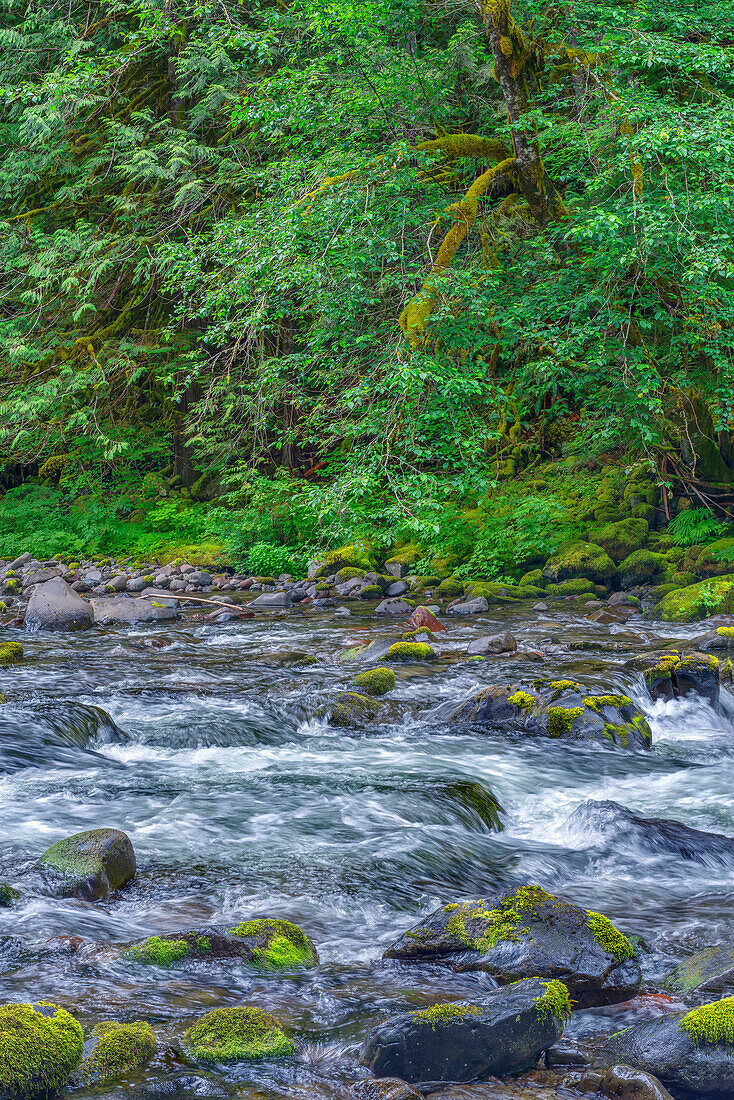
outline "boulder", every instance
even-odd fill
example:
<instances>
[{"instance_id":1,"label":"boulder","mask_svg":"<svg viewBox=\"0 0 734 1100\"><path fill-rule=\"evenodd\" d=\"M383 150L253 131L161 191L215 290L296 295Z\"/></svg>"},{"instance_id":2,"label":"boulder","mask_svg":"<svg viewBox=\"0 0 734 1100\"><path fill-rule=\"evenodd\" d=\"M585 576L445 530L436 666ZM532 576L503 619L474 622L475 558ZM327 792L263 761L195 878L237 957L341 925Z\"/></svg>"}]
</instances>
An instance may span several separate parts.
<instances>
[{"instance_id":1,"label":"boulder","mask_svg":"<svg viewBox=\"0 0 734 1100\"><path fill-rule=\"evenodd\" d=\"M448 606L448 613L453 615L464 614L480 614L489 611L489 605L487 599L483 597L477 597Z\"/></svg>"},{"instance_id":2,"label":"boulder","mask_svg":"<svg viewBox=\"0 0 734 1100\"><path fill-rule=\"evenodd\" d=\"M338 694L328 709L328 720L330 725L345 728L359 728L371 725L379 711L380 704L367 695L356 692L343 692Z\"/></svg>"},{"instance_id":3,"label":"boulder","mask_svg":"<svg viewBox=\"0 0 734 1100\"><path fill-rule=\"evenodd\" d=\"M620 521L607 524L603 527L592 530L589 534L590 541L604 549L614 563L618 563L627 558L635 551L641 548L649 536L649 526L646 520L641 518L627 518Z\"/></svg>"},{"instance_id":4,"label":"boulder","mask_svg":"<svg viewBox=\"0 0 734 1100\"><path fill-rule=\"evenodd\" d=\"M479 900L453 903L443 906L401 937L385 953L385 958L419 962L444 962L456 971L484 971L504 985L529 977L558 978L567 986L572 999L582 1007L616 1003L629 999L639 988L641 975L631 942L604 916L559 899L535 884Z\"/></svg>"},{"instance_id":5,"label":"boulder","mask_svg":"<svg viewBox=\"0 0 734 1100\"><path fill-rule=\"evenodd\" d=\"M619 568L620 581L622 589L627 589L649 583L656 577L664 572L668 563L664 555L647 550L641 549L635 551L621 561Z\"/></svg>"},{"instance_id":6,"label":"boulder","mask_svg":"<svg viewBox=\"0 0 734 1100\"><path fill-rule=\"evenodd\" d=\"M572 815L569 823L573 826L589 827L601 833L616 847L638 848L645 853L671 854L681 859L694 861L709 866L734 865L734 839L718 834L702 831L673 820L640 817L624 806L612 801L598 801L590 800Z\"/></svg>"},{"instance_id":7,"label":"boulder","mask_svg":"<svg viewBox=\"0 0 734 1100\"><path fill-rule=\"evenodd\" d=\"M212 927L157 935L124 948L124 957L142 964L168 967L184 961L234 959L265 971L303 969L314 965L319 961L316 948L300 927L286 920L278 919L255 919L241 922L228 928Z\"/></svg>"},{"instance_id":8,"label":"boulder","mask_svg":"<svg viewBox=\"0 0 734 1100\"><path fill-rule=\"evenodd\" d=\"M123 886L135 876L136 860L133 846L128 836L120 830L104 828L79 833L58 842L45 851L40 860L40 864L61 876L57 887L62 896L75 897L90 901L105 898L111 893Z\"/></svg>"},{"instance_id":9,"label":"boulder","mask_svg":"<svg viewBox=\"0 0 734 1100\"><path fill-rule=\"evenodd\" d=\"M293 605L294 601L290 591L281 591L277 592L264 592L249 602L248 607L255 610L279 610L289 608Z\"/></svg>"},{"instance_id":10,"label":"boulder","mask_svg":"<svg viewBox=\"0 0 734 1100\"><path fill-rule=\"evenodd\" d=\"M20 893L6 883L0 882L0 908L12 908L15 903L20 899Z\"/></svg>"},{"instance_id":11,"label":"boulder","mask_svg":"<svg viewBox=\"0 0 734 1100\"><path fill-rule=\"evenodd\" d=\"M515 639L508 631L486 636L476 639L469 644L466 651L467 655L476 655L495 654L515 652L517 649L517 644Z\"/></svg>"},{"instance_id":12,"label":"boulder","mask_svg":"<svg viewBox=\"0 0 734 1100\"><path fill-rule=\"evenodd\" d=\"M367 1037L361 1050L361 1061L377 1076L398 1077L408 1082L447 1081L474 1081L521 1072L534 1066L539 1056L559 1038L570 1011L568 991L560 981L544 981L532 978L505 988L492 991L478 1003L439 1003L425 1010L406 1013L378 1026Z\"/></svg>"},{"instance_id":13,"label":"boulder","mask_svg":"<svg viewBox=\"0 0 734 1100\"><path fill-rule=\"evenodd\" d=\"M34 589L29 600L25 617L25 627L29 630L70 631L90 628L93 624L93 611L89 603L83 599L60 577L54 577Z\"/></svg>"},{"instance_id":14,"label":"boulder","mask_svg":"<svg viewBox=\"0 0 734 1100\"><path fill-rule=\"evenodd\" d=\"M734 652L734 626L722 626L694 641L697 652L705 654L711 653L719 656L730 657Z\"/></svg>"},{"instance_id":15,"label":"boulder","mask_svg":"<svg viewBox=\"0 0 734 1100\"><path fill-rule=\"evenodd\" d=\"M406 601L398 598L388 598L381 601L375 609L375 613L388 615L403 616L410 614L413 609L412 605Z\"/></svg>"},{"instance_id":16,"label":"boulder","mask_svg":"<svg viewBox=\"0 0 734 1100\"><path fill-rule=\"evenodd\" d=\"M361 663L367 661L374 663L384 660L388 652L394 643L391 639L386 641L373 641L365 645L354 646L344 650L339 654L337 659L341 662L348 663Z\"/></svg>"},{"instance_id":17,"label":"boulder","mask_svg":"<svg viewBox=\"0 0 734 1100\"><path fill-rule=\"evenodd\" d=\"M439 621L434 612L427 607L423 606L418 606L414 610L409 619L409 625L414 629L424 628L432 633L437 633L446 631L446 626Z\"/></svg>"},{"instance_id":18,"label":"boulder","mask_svg":"<svg viewBox=\"0 0 734 1100\"><path fill-rule=\"evenodd\" d=\"M643 1070L625 1065L616 1065L608 1068L601 1082L599 1090L601 1096L613 1100L673 1100L672 1096L657 1078Z\"/></svg>"},{"instance_id":19,"label":"boulder","mask_svg":"<svg viewBox=\"0 0 734 1100\"><path fill-rule=\"evenodd\" d=\"M398 597L403 595L409 591L409 584L403 580L398 580L388 585L385 589L385 595L389 597Z\"/></svg>"},{"instance_id":20,"label":"boulder","mask_svg":"<svg viewBox=\"0 0 734 1100\"><path fill-rule=\"evenodd\" d=\"M63 571L59 566L39 569L28 574L24 579L23 586L26 588L35 586L47 582L53 578L60 577Z\"/></svg>"},{"instance_id":21,"label":"boulder","mask_svg":"<svg viewBox=\"0 0 734 1100\"><path fill-rule=\"evenodd\" d=\"M723 614L731 615L734 611L734 574L730 573L725 576L696 583L667 593L651 612L651 617L664 621L684 623L698 621L712 615Z\"/></svg>"},{"instance_id":22,"label":"boulder","mask_svg":"<svg viewBox=\"0 0 734 1100\"><path fill-rule=\"evenodd\" d=\"M154 599L123 598L97 598L90 600L93 611L95 625L104 625L116 623L142 623L174 620L179 616L175 607L166 606L161 602Z\"/></svg>"},{"instance_id":23,"label":"boulder","mask_svg":"<svg viewBox=\"0 0 734 1100\"><path fill-rule=\"evenodd\" d=\"M357 674L351 682L364 694L370 696L383 696L395 688L396 682L395 672L389 668L376 668Z\"/></svg>"},{"instance_id":24,"label":"boulder","mask_svg":"<svg viewBox=\"0 0 734 1100\"><path fill-rule=\"evenodd\" d=\"M194 1060L206 1063L222 1063L270 1059L295 1054L295 1044L286 1035L277 1019L270 1014L254 1006L242 1007L220 1008L208 1013L183 1033L181 1045L185 1054Z\"/></svg>"},{"instance_id":25,"label":"boulder","mask_svg":"<svg viewBox=\"0 0 734 1100\"><path fill-rule=\"evenodd\" d=\"M703 653L695 653L682 657L677 653L650 655L634 659L626 663L625 668L643 673L646 687L652 699L669 699L681 697L690 693L696 694L708 700L715 709L719 707L720 695L720 676L718 659L714 655Z\"/></svg>"},{"instance_id":26,"label":"boulder","mask_svg":"<svg viewBox=\"0 0 734 1100\"><path fill-rule=\"evenodd\" d=\"M65 1086L68 1077L78 1066L82 1056L83 1044L83 1031L77 1020L63 1008L47 1003L27 1004L29 1003L3 1005L0 1009L0 1097L4 1100L33 1100L53 1096Z\"/></svg>"},{"instance_id":27,"label":"boulder","mask_svg":"<svg viewBox=\"0 0 734 1100\"><path fill-rule=\"evenodd\" d=\"M629 696L621 694L601 695L589 692L576 682L568 680L536 680L527 685L494 686L476 693L462 704L453 714L455 720L491 730L503 729L562 740L595 742L639 751L650 749L652 740L651 730L641 711Z\"/></svg>"},{"instance_id":28,"label":"boulder","mask_svg":"<svg viewBox=\"0 0 734 1100\"><path fill-rule=\"evenodd\" d=\"M607 1042L605 1051L617 1060L652 1074L676 1094L712 1097L731 1097L734 1093L734 996L704 1005L687 1013L678 1012L636 1025L614 1035Z\"/></svg>"},{"instance_id":29,"label":"boulder","mask_svg":"<svg viewBox=\"0 0 734 1100\"><path fill-rule=\"evenodd\" d=\"M157 1046L154 1034L149 1024L143 1021L124 1023L106 1021L96 1025L92 1030L90 1038L84 1047L84 1057L72 1080L73 1085L88 1088L95 1088L110 1084L145 1066L155 1055Z\"/></svg>"},{"instance_id":30,"label":"boulder","mask_svg":"<svg viewBox=\"0 0 734 1100\"><path fill-rule=\"evenodd\" d=\"M575 578L588 578L597 583L606 584L616 576L616 568L614 562L602 547L591 543L577 542L566 547L551 558L543 569L543 577L546 581L557 582Z\"/></svg>"},{"instance_id":31,"label":"boulder","mask_svg":"<svg viewBox=\"0 0 734 1100\"><path fill-rule=\"evenodd\" d=\"M669 972L663 980L662 984L665 989L681 994L703 993L720 997L726 993L734 992L734 944L722 944L717 946L707 947L685 959Z\"/></svg>"}]
</instances>

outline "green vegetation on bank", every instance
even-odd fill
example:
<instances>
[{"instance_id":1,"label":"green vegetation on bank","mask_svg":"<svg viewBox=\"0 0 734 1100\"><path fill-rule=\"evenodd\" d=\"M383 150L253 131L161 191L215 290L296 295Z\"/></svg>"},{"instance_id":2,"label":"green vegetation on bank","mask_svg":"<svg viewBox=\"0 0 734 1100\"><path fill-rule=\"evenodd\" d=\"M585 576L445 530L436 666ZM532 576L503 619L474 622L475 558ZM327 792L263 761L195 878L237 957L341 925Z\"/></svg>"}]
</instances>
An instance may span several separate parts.
<instances>
[{"instance_id":1,"label":"green vegetation on bank","mask_svg":"<svg viewBox=\"0 0 734 1100\"><path fill-rule=\"evenodd\" d=\"M481 0L479 4L397 0L221 0L216 5L185 0L0 0L0 557L105 554L244 566L257 575L300 574L317 551L361 542L381 560L396 555L422 576L518 580L542 567L545 581L607 583L618 575L677 588L734 571L734 543L726 511L734 480L732 321L734 124L729 5L720 0L660 5L582 0L561 7L530 0Z\"/></svg>"}]
</instances>

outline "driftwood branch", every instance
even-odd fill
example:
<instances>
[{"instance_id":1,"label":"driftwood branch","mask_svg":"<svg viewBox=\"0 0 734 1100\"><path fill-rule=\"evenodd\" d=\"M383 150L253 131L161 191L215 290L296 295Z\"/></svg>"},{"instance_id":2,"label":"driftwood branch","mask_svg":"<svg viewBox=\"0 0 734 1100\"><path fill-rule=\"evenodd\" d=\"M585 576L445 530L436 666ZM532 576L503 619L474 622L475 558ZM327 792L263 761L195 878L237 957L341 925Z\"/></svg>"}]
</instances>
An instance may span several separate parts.
<instances>
[{"instance_id":1,"label":"driftwood branch","mask_svg":"<svg viewBox=\"0 0 734 1100\"><path fill-rule=\"evenodd\" d=\"M171 593L165 592L148 593L137 598L144 599L153 599L157 598L166 599L173 599L198 602L224 608L233 611L240 613L247 611L245 608L241 608L237 605L195 596L190 594L180 595Z\"/></svg>"}]
</instances>

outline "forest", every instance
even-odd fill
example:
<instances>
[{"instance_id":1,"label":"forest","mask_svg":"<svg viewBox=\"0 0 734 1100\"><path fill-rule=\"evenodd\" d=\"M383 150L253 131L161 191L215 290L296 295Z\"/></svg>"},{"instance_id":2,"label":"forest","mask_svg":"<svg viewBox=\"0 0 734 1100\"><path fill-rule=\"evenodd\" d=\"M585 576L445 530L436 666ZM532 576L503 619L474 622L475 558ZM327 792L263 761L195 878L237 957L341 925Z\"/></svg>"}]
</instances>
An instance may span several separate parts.
<instances>
[{"instance_id":1,"label":"forest","mask_svg":"<svg viewBox=\"0 0 734 1100\"><path fill-rule=\"evenodd\" d=\"M732 352L732 14L724 0L537 3L533 0L98 0L1 0L0 50L0 554L183 556L270 573L299 572L318 550L365 539L378 552L415 545L424 574L462 568L489 579L512 579L588 529L600 482L655 484L655 527L680 519L692 545L727 533L734 487ZM621 519L617 505L600 519Z\"/></svg>"}]
</instances>

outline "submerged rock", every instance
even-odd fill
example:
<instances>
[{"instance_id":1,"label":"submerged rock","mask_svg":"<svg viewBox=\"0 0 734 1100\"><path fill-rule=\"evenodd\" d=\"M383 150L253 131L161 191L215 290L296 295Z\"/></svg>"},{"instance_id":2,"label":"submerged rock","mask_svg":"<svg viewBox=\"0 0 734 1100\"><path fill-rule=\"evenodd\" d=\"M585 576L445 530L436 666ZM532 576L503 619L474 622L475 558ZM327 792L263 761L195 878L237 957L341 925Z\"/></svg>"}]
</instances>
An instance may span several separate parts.
<instances>
[{"instance_id":1,"label":"submerged rock","mask_svg":"<svg viewBox=\"0 0 734 1100\"><path fill-rule=\"evenodd\" d=\"M644 715L631 698L622 694L601 695L589 692L573 680L535 680L530 685L495 686L477 693L461 705L454 714L454 719L476 726L510 730L525 734L574 741L588 741L637 750L647 750L651 747L652 733Z\"/></svg>"},{"instance_id":2,"label":"submerged rock","mask_svg":"<svg viewBox=\"0 0 734 1100\"><path fill-rule=\"evenodd\" d=\"M151 937L125 949L124 954L128 959L148 965L169 966L185 961L235 959L264 970L303 969L316 965L318 958L316 948L300 927L286 920L278 919L254 919L238 923L230 928L208 927L191 931L179 931Z\"/></svg>"},{"instance_id":3,"label":"submerged rock","mask_svg":"<svg viewBox=\"0 0 734 1100\"><path fill-rule=\"evenodd\" d=\"M484 636L469 643L466 651L467 655L476 655L495 654L515 652L517 649L517 644L515 639L509 632L505 631L496 634Z\"/></svg>"},{"instance_id":4,"label":"submerged rock","mask_svg":"<svg viewBox=\"0 0 734 1100\"><path fill-rule=\"evenodd\" d=\"M369 1079L360 1081L351 1086L348 1095L351 1100L423 1100L423 1095L406 1082L399 1079L392 1078Z\"/></svg>"},{"instance_id":5,"label":"submerged rock","mask_svg":"<svg viewBox=\"0 0 734 1100\"><path fill-rule=\"evenodd\" d=\"M536 977L491 992L476 1004L441 1003L425 1010L403 1014L379 1026L368 1035L362 1048L361 1061L378 1076L398 1077L406 1081L473 1081L520 1072L534 1066L540 1054L554 1043L562 1033L565 1020L570 1014L568 991L561 981L544 982Z\"/></svg>"},{"instance_id":6,"label":"submerged rock","mask_svg":"<svg viewBox=\"0 0 734 1100\"><path fill-rule=\"evenodd\" d=\"M11 908L20 898L20 893L16 890L5 883L0 882L0 908Z\"/></svg>"},{"instance_id":7,"label":"submerged rock","mask_svg":"<svg viewBox=\"0 0 734 1100\"><path fill-rule=\"evenodd\" d=\"M82 1056L83 1042L82 1028L73 1016L58 1006L41 1002L34 1004L13 1004L0 1007L0 1099L5 1100L24 1100L52 1096L64 1087L68 1077L78 1066Z\"/></svg>"},{"instance_id":8,"label":"submerged rock","mask_svg":"<svg viewBox=\"0 0 734 1100\"><path fill-rule=\"evenodd\" d=\"M726 992L734 991L734 944L723 944L702 949L679 964L664 978L662 984L664 988L682 994L690 994L696 992L721 996Z\"/></svg>"},{"instance_id":9,"label":"submerged rock","mask_svg":"<svg viewBox=\"0 0 734 1100\"><path fill-rule=\"evenodd\" d=\"M730 1097L734 1094L734 997L704 1005L687 1013L679 1012L634 1026L611 1037L605 1049L619 1060L652 1074L668 1087L687 1096Z\"/></svg>"},{"instance_id":10,"label":"submerged rock","mask_svg":"<svg viewBox=\"0 0 734 1100\"><path fill-rule=\"evenodd\" d=\"M344 692L337 695L335 701L328 707L328 720L330 725L347 728L357 728L368 726L373 722L379 711L380 704L367 695L354 692Z\"/></svg>"},{"instance_id":11,"label":"submerged rock","mask_svg":"<svg viewBox=\"0 0 734 1100\"><path fill-rule=\"evenodd\" d=\"M625 1065L616 1065L609 1068L602 1079L599 1090L602 1096L614 1100L673 1100L670 1094L657 1078L643 1070Z\"/></svg>"},{"instance_id":12,"label":"submerged rock","mask_svg":"<svg viewBox=\"0 0 734 1100\"><path fill-rule=\"evenodd\" d=\"M567 985L572 999L583 1007L617 1003L633 997L640 984L641 975L632 944L605 916L558 899L538 886L530 885L485 899L447 904L437 910L416 927L407 932L385 952L385 958L409 961L443 961L458 971L482 970L503 984L534 976L560 979Z\"/></svg>"},{"instance_id":13,"label":"submerged rock","mask_svg":"<svg viewBox=\"0 0 734 1100\"><path fill-rule=\"evenodd\" d=\"M253 1006L215 1009L183 1033L181 1044L185 1053L195 1060L206 1063L221 1063L267 1059L287 1056L295 1053L295 1044L285 1033L276 1017Z\"/></svg>"},{"instance_id":14,"label":"submerged rock","mask_svg":"<svg viewBox=\"0 0 734 1100\"><path fill-rule=\"evenodd\" d=\"M25 616L25 626L27 630L72 631L89 628L93 625L93 612L89 603L83 599L64 581L58 576L37 586L33 591L29 600Z\"/></svg>"},{"instance_id":15,"label":"submerged rock","mask_svg":"<svg viewBox=\"0 0 734 1100\"><path fill-rule=\"evenodd\" d=\"M84 1046L84 1057L72 1080L74 1085L81 1085L88 1088L110 1084L148 1063L156 1053L156 1040L150 1025L143 1021L124 1023L106 1021L96 1025L92 1030L90 1039Z\"/></svg>"},{"instance_id":16,"label":"submerged rock","mask_svg":"<svg viewBox=\"0 0 734 1100\"><path fill-rule=\"evenodd\" d=\"M690 827L674 820L639 817L627 808L613 801L598 801L590 800L572 815L570 822L575 825L590 826L613 838L615 845L621 844L643 848L645 852L669 853L684 859L692 860L708 865L734 864L734 838L707 832Z\"/></svg>"},{"instance_id":17,"label":"submerged rock","mask_svg":"<svg viewBox=\"0 0 734 1100\"><path fill-rule=\"evenodd\" d=\"M136 869L136 859L132 843L125 833L117 829L104 828L79 833L53 844L41 857L40 863L60 875L58 882L52 881L62 896L79 898L92 901L102 899L123 886L134 877Z\"/></svg>"}]
</instances>

